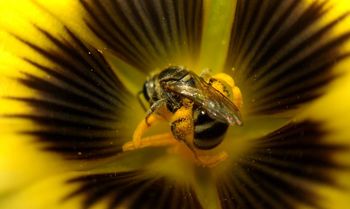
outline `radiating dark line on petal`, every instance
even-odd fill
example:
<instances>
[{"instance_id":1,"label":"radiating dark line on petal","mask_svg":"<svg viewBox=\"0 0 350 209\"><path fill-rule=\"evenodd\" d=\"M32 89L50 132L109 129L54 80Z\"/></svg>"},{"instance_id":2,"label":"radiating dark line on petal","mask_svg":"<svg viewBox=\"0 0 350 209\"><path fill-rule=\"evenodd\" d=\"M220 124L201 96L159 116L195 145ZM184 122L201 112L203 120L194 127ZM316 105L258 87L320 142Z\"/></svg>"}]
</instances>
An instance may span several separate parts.
<instances>
[{"instance_id":1,"label":"radiating dark line on petal","mask_svg":"<svg viewBox=\"0 0 350 209\"><path fill-rule=\"evenodd\" d=\"M327 0L308 3L302 0L294 1L283 1L273 0L267 1L239 0L237 4L235 21L232 30L231 40L225 69L235 68L234 77L243 92L247 109L250 114L267 114L284 112L298 107L302 104L309 102L323 95L326 86L337 77L332 70L337 63L349 57L350 53L341 51L342 46L350 39L350 31L335 35L330 35L334 28L347 17L349 13L342 14L327 23L321 24L321 19L332 9Z\"/></svg>"},{"instance_id":2,"label":"radiating dark line on petal","mask_svg":"<svg viewBox=\"0 0 350 209\"><path fill-rule=\"evenodd\" d=\"M34 110L29 113L7 114L7 118L19 118L31 121L37 125L33 131L24 126L20 133L34 136L43 145L43 149L61 154L68 159L95 159L113 156L122 151L120 146L131 137L131 128L126 125L122 113L130 111L127 102L133 98L120 81L108 64L101 53L96 49L86 44L66 28L67 38L56 37L41 28L37 28L52 44L52 49L45 48L28 41L21 37L15 36L19 40L41 55L43 59L50 61L52 65L45 65L28 58L22 58L27 62L41 71L44 75L33 74L23 71L23 77L17 79L21 84L35 91L37 95L33 98L21 97L6 97L27 104Z\"/></svg>"},{"instance_id":3,"label":"radiating dark line on petal","mask_svg":"<svg viewBox=\"0 0 350 209\"><path fill-rule=\"evenodd\" d=\"M202 33L203 11L203 4L202 0L194 0L190 1L184 0L179 0L175 1L169 0L132 0L128 1L120 0L109 0L105 1L91 0L79 0L86 12L85 22L92 32L105 43L107 47L113 50L117 56L133 66L145 72L153 70L157 68L165 66L176 61L180 57L191 60L196 61L199 55L199 51Z\"/></svg>"},{"instance_id":4,"label":"radiating dark line on petal","mask_svg":"<svg viewBox=\"0 0 350 209\"><path fill-rule=\"evenodd\" d=\"M63 199L66 201L74 197L84 195L82 206L82 208L87 209L92 207L97 203L103 200L108 200L105 208L112 209L125 205L131 209L165 209L163 208L175 209L179 208L186 209L201 209L202 207L199 202L193 189L188 185L178 183L164 177L151 177L144 172L146 171L137 170L137 171L97 174L78 177L70 180L66 183L73 184L79 184L78 188L66 197Z\"/></svg>"},{"instance_id":5,"label":"radiating dark line on petal","mask_svg":"<svg viewBox=\"0 0 350 209\"><path fill-rule=\"evenodd\" d=\"M324 185L331 186L337 189L345 189L336 180L336 174L340 172L349 172L350 166L338 162L334 159L334 155L344 152L349 152L350 146L343 144L336 144L323 139L330 133L322 129L322 123L310 121L304 121L298 123L292 122L277 130L265 136L252 141L253 146L249 152L245 154L223 174L217 178L217 188L221 204L223 209L244 208L254 209L257 208L263 209L296 208L301 204L307 205L313 208L322 208L319 200L323 198L319 195L315 189L314 185Z\"/></svg>"}]
</instances>

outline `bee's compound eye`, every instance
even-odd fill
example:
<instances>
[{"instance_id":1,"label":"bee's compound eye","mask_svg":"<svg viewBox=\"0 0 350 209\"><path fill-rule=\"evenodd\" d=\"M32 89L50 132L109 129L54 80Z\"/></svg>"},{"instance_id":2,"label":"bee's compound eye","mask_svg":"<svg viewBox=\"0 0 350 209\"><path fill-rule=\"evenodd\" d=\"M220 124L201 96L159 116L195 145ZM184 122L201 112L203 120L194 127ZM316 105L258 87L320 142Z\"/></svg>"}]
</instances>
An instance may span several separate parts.
<instances>
[{"instance_id":1,"label":"bee's compound eye","mask_svg":"<svg viewBox=\"0 0 350 209\"><path fill-rule=\"evenodd\" d=\"M148 87L148 83L146 81L143 86L142 92L145 99L148 101L150 100L150 95L148 95L148 89L147 91Z\"/></svg>"}]
</instances>

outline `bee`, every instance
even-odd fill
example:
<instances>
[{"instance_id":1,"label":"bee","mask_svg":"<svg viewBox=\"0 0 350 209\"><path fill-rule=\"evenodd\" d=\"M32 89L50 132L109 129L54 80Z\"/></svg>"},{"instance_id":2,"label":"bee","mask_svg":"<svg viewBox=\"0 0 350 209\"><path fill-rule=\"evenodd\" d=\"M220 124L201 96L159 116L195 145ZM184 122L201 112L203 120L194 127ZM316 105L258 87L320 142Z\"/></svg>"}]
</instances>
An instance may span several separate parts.
<instances>
[{"instance_id":1,"label":"bee","mask_svg":"<svg viewBox=\"0 0 350 209\"><path fill-rule=\"evenodd\" d=\"M202 165L206 166L221 160L225 154L215 157L202 157L197 154L197 150L210 150L218 146L222 141L229 126L234 125L241 126L243 123L239 108L243 105L239 89L235 86L232 78L224 73L218 74L212 77L206 71L200 76L180 66L171 66L156 74L147 79L144 84L138 98L142 95L149 104L150 107L147 112L145 118L135 130L132 143L124 147L125 150L136 149L140 147L168 144L175 144L174 140L167 140L172 137L179 141L184 142L187 147L193 152L196 158ZM170 122L171 137L166 137L162 135L141 140L144 131L155 123L163 119Z\"/></svg>"}]
</instances>

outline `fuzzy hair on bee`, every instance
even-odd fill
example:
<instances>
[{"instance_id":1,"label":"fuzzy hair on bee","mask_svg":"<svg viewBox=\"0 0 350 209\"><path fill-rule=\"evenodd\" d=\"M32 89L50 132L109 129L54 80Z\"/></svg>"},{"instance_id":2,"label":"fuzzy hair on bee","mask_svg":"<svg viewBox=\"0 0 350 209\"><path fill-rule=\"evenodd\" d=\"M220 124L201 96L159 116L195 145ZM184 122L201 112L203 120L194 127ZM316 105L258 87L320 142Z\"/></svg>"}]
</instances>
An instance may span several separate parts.
<instances>
[{"instance_id":1,"label":"fuzzy hair on bee","mask_svg":"<svg viewBox=\"0 0 350 209\"><path fill-rule=\"evenodd\" d=\"M185 143L188 148L192 151L197 159L201 158L197 154L197 150L209 150L218 146L223 140L229 126L234 125L240 126L243 124L240 109L242 105L242 100L240 91L234 84L233 80L229 75L222 73L212 76L206 71L200 76L180 66L171 66L156 74L150 77L146 80L138 97L142 95L149 104L150 108L148 109L144 120L135 131L133 142L134 148L139 147L142 142L141 138L144 131L150 127L156 122L162 119L167 120L170 124L170 129L173 137L178 141ZM148 140L148 146L152 146L152 140ZM158 144L157 139L153 138L154 142ZM202 164L207 164L207 161Z\"/></svg>"}]
</instances>

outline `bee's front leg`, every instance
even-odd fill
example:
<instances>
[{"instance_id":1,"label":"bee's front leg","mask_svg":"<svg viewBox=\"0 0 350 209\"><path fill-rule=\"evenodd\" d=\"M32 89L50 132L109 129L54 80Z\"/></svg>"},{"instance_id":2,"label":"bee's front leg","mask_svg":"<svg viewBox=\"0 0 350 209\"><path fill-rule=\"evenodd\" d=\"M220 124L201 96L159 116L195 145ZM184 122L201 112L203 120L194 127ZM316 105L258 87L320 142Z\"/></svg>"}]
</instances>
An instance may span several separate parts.
<instances>
[{"instance_id":1,"label":"bee's front leg","mask_svg":"<svg viewBox=\"0 0 350 209\"><path fill-rule=\"evenodd\" d=\"M150 128L151 126L160 121L164 119L162 117L159 113L162 111L166 104L166 100L162 99L163 100L159 100L152 104L150 108L147 112L145 117L138 125L134 132L132 142L127 143L123 146L123 150L126 150L137 149L145 145L141 145L142 137L146 130Z\"/></svg>"},{"instance_id":2,"label":"bee's front leg","mask_svg":"<svg viewBox=\"0 0 350 209\"><path fill-rule=\"evenodd\" d=\"M133 136L132 141L128 142L123 145L123 151L129 151L147 147L156 146L164 146L171 145L176 141L171 133L167 133L155 135L143 138L142 137L146 130L150 128L153 125L163 120L167 120L166 99L161 99L152 104L145 117L138 125L134 132Z\"/></svg>"},{"instance_id":3,"label":"bee's front leg","mask_svg":"<svg viewBox=\"0 0 350 209\"><path fill-rule=\"evenodd\" d=\"M147 111L144 122L145 122L148 127L150 127L154 122L159 121L159 119L158 119L160 115L157 113L161 112L162 108L165 107L166 103L166 101L165 99L161 99L152 104L149 110ZM149 118L152 116L154 118ZM157 116L157 118L154 117ZM146 130L147 128L147 127L145 128ZM141 136L140 137L141 139Z\"/></svg>"},{"instance_id":4,"label":"bee's front leg","mask_svg":"<svg viewBox=\"0 0 350 209\"><path fill-rule=\"evenodd\" d=\"M151 114L147 115L145 119L141 121L137 127L134 132L132 141L128 142L123 145L123 151L128 151L149 147L153 147L166 146L173 145L177 143L178 143L174 138L174 137L170 132L166 133L149 136L148 137L142 138L143 133L149 128L156 123L164 119L161 115L155 114L155 111Z\"/></svg>"}]
</instances>

